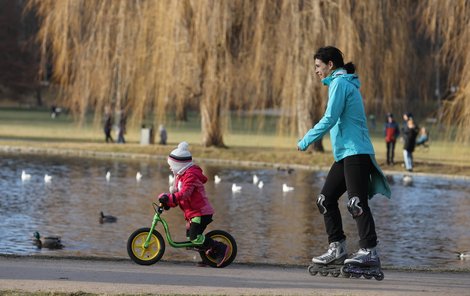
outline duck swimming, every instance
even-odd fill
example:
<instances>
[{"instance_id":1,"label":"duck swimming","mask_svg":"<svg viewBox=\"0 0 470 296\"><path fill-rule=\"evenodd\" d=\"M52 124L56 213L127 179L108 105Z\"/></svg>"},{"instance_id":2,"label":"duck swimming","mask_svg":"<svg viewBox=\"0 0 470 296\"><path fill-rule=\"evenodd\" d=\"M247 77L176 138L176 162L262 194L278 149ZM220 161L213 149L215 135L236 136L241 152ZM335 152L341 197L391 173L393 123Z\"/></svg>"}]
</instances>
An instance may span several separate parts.
<instances>
[{"instance_id":1,"label":"duck swimming","mask_svg":"<svg viewBox=\"0 0 470 296\"><path fill-rule=\"evenodd\" d=\"M39 233L40 232L35 231L33 235L33 242L39 249L43 248L54 249L61 249L64 247L61 241L60 237L55 236L41 237Z\"/></svg>"},{"instance_id":2,"label":"duck swimming","mask_svg":"<svg viewBox=\"0 0 470 296\"><path fill-rule=\"evenodd\" d=\"M100 214L100 218L99 219L100 224L107 223L113 223L117 221L117 218L113 216L109 215L104 215L104 214L101 210Z\"/></svg>"}]
</instances>

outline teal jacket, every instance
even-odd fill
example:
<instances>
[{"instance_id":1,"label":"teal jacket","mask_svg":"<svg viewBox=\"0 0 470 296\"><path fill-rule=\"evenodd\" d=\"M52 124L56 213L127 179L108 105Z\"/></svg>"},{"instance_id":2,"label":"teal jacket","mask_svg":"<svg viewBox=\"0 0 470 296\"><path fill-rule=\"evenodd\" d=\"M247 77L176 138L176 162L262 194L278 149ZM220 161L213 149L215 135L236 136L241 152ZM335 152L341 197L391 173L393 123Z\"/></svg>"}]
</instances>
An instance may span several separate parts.
<instances>
[{"instance_id":1,"label":"teal jacket","mask_svg":"<svg viewBox=\"0 0 470 296\"><path fill-rule=\"evenodd\" d=\"M339 161L349 156L360 154L369 154L373 163L375 168L372 172L369 194L370 199L375 194L380 193L390 198L391 192L387 181L375 160L375 154L373 146L370 139L362 97L359 91L360 83L357 74L348 74L342 67L335 70L332 74L322 80L323 84L328 86L328 101L325 113L319 122L312 129L311 128L297 144L300 150L305 151L310 144L320 139L329 131L335 161Z\"/></svg>"}]
</instances>

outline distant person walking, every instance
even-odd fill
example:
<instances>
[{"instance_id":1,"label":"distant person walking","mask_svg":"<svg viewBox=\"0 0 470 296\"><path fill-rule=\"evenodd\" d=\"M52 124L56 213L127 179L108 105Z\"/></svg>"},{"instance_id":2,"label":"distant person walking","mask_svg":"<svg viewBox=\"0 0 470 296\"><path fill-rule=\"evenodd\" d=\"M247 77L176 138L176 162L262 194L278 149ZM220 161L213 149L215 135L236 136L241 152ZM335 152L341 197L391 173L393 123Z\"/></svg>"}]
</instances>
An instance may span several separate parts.
<instances>
[{"instance_id":1,"label":"distant person walking","mask_svg":"<svg viewBox=\"0 0 470 296\"><path fill-rule=\"evenodd\" d=\"M110 110L107 108L106 108L104 120L104 127L103 127L105 135L105 139L106 143L110 143L109 142L113 143L114 141L111 135L113 123L113 119Z\"/></svg>"},{"instance_id":2,"label":"distant person walking","mask_svg":"<svg viewBox=\"0 0 470 296\"><path fill-rule=\"evenodd\" d=\"M127 118L125 113L122 109L120 116L118 128L118 138L117 143L125 143L125 140L124 135L126 132L126 128Z\"/></svg>"},{"instance_id":3,"label":"distant person walking","mask_svg":"<svg viewBox=\"0 0 470 296\"><path fill-rule=\"evenodd\" d=\"M385 124L384 133L386 145L386 153L387 165L394 165L394 154L396 141L400 135L400 131L399 126L395 120L394 121L393 114L388 112L387 117Z\"/></svg>"},{"instance_id":4,"label":"distant person walking","mask_svg":"<svg viewBox=\"0 0 470 296\"><path fill-rule=\"evenodd\" d=\"M413 117L412 113L406 112L407 113L403 113L403 118L402 127L401 126L402 133L407 127L407 125L409 118Z\"/></svg>"},{"instance_id":5,"label":"distant person walking","mask_svg":"<svg viewBox=\"0 0 470 296\"><path fill-rule=\"evenodd\" d=\"M416 144L416 140L419 130L414 121L413 117L409 116L406 126L403 131L404 146L403 148L404 162L406 171L412 172L414 164L413 163L413 154Z\"/></svg>"},{"instance_id":6,"label":"distant person walking","mask_svg":"<svg viewBox=\"0 0 470 296\"><path fill-rule=\"evenodd\" d=\"M167 131L163 124L160 124L159 129L159 134L160 140L159 144L162 145L166 145L167 143Z\"/></svg>"}]
</instances>

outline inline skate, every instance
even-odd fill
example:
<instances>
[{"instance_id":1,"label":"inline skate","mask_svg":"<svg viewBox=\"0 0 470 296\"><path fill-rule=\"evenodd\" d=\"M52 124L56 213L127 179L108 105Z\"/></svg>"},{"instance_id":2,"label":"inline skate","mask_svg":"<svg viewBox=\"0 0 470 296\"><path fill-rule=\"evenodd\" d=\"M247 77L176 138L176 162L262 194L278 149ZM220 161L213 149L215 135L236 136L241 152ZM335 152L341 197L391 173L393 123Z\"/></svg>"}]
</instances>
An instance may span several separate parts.
<instances>
[{"instance_id":1,"label":"inline skate","mask_svg":"<svg viewBox=\"0 0 470 296\"><path fill-rule=\"evenodd\" d=\"M362 276L367 279L375 278L376 280L380 281L384 279L384 274L381 269L380 259L377 253L376 248L361 248L358 252L354 254L351 258L344 260L344 266L340 270L341 275L344 277L348 277L359 278Z\"/></svg>"},{"instance_id":2,"label":"inline skate","mask_svg":"<svg viewBox=\"0 0 470 296\"><path fill-rule=\"evenodd\" d=\"M330 243L329 248L327 252L317 257L312 258L312 264L308 266L308 272L313 276L319 274L322 276L327 276L330 274L335 277L338 277L341 273L341 269L346 258L347 258L347 254L345 240L342 241Z\"/></svg>"}]
</instances>

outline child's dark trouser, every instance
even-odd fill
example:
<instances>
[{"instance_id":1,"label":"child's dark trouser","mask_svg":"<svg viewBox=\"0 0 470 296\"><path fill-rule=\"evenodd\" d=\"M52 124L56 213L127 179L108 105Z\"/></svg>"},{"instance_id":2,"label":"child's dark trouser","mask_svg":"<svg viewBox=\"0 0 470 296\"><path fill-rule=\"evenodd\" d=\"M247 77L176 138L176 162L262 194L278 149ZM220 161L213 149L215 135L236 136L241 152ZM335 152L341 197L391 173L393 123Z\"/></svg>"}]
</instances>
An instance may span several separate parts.
<instances>
[{"instance_id":1,"label":"child's dark trouser","mask_svg":"<svg viewBox=\"0 0 470 296\"><path fill-rule=\"evenodd\" d=\"M187 230L187 238L188 236L191 241L196 241L198 238L198 236L202 235L208 225L213 221L212 219L212 215L205 215L200 217L200 221L191 221L188 229ZM212 239L208 237L206 237L202 246L202 248L206 249L212 246L214 243Z\"/></svg>"},{"instance_id":2,"label":"child's dark trouser","mask_svg":"<svg viewBox=\"0 0 470 296\"><path fill-rule=\"evenodd\" d=\"M338 201L342 194L347 191L348 198L358 197L360 201L358 205L362 208L362 213L354 218L356 222L359 235L359 246L362 248L371 248L377 246L377 238L374 220L368 204L368 186L371 172L373 165L369 154L360 154L347 157L340 161L334 163L329 172L321 192L324 197L323 205L326 209L324 216L326 231L328 235L329 243L342 240L346 238L343 230L341 214L338 205Z\"/></svg>"}]
</instances>

